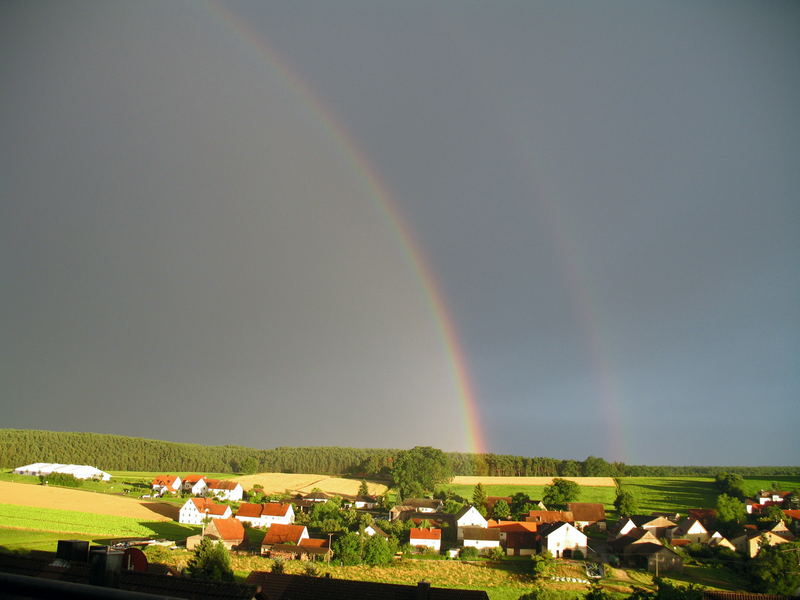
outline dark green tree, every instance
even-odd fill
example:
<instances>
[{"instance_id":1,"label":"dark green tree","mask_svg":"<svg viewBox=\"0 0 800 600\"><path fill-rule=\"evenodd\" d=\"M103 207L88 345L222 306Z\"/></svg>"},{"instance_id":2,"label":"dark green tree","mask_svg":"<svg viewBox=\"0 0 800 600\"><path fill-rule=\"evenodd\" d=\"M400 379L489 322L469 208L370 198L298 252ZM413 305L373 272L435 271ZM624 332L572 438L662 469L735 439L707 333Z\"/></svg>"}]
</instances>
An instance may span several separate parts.
<instances>
[{"instance_id":1,"label":"dark green tree","mask_svg":"<svg viewBox=\"0 0 800 600\"><path fill-rule=\"evenodd\" d=\"M620 489L618 492L614 502L615 509L619 517L627 517L636 514L638 508L635 496L631 492Z\"/></svg>"},{"instance_id":2,"label":"dark green tree","mask_svg":"<svg viewBox=\"0 0 800 600\"><path fill-rule=\"evenodd\" d=\"M533 563L533 574L536 579L543 579L552 573L555 568L556 562L552 555L549 551L545 551L540 554L535 554L531 555Z\"/></svg>"},{"instance_id":3,"label":"dark green tree","mask_svg":"<svg viewBox=\"0 0 800 600\"><path fill-rule=\"evenodd\" d=\"M591 477L608 476L612 473L612 466L604 459L593 456L588 456L582 464L582 472L583 476Z\"/></svg>"},{"instance_id":4,"label":"dark green tree","mask_svg":"<svg viewBox=\"0 0 800 600\"><path fill-rule=\"evenodd\" d=\"M359 496L368 496L369 494L368 484L367 484L366 480L362 480L359 487L357 492Z\"/></svg>"},{"instance_id":5,"label":"dark green tree","mask_svg":"<svg viewBox=\"0 0 800 600\"><path fill-rule=\"evenodd\" d=\"M218 581L233 581L233 573L230 555L224 545L220 542L213 543L210 538L203 537L187 566L186 571L190 578Z\"/></svg>"},{"instance_id":6,"label":"dark green tree","mask_svg":"<svg viewBox=\"0 0 800 600\"><path fill-rule=\"evenodd\" d=\"M472 498L473 504L480 512L482 508L485 514L487 495L481 483L477 483L474 488Z\"/></svg>"},{"instance_id":7,"label":"dark green tree","mask_svg":"<svg viewBox=\"0 0 800 600\"><path fill-rule=\"evenodd\" d=\"M768 594L775 594L791 596L800 588L800 569L797 565L800 561L800 543L795 542L771 546L764 544L755 558L751 561L749 570L755 591Z\"/></svg>"},{"instance_id":8,"label":"dark green tree","mask_svg":"<svg viewBox=\"0 0 800 600\"><path fill-rule=\"evenodd\" d=\"M371 566L379 566L391 564L396 548L386 539L379 535L373 535L367 539L364 545L363 554L363 559L365 563Z\"/></svg>"},{"instance_id":9,"label":"dark green tree","mask_svg":"<svg viewBox=\"0 0 800 600\"><path fill-rule=\"evenodd\" d=\"M332 548L335 558L341 561L344 566L351 566L360 564L362 559L362 538L358 533L350 532L344 535L334 542Z\"/></svg>"},{"instance_id":10,"label":"dark green tree","mask_svg":"<svg viewBox=\"0 0 800 600\"><path fill-rule=\"evenodd\" d=\"M447 455L439 449L418 446L410 450L399 453L394 463L391 475L403 498L412 497L420 491L424 493L432 493L439 484L449 482L453 476L451 463Z\"/></svg>"},{"instance_id":11,"label":"dark green tree","mask_svg":"<svg viewBox=\"0 0 800 600\"><path fill-rule=\"evenodd\" d=\"M567 510L567 503L577 500L580 495L580 486L576 483L569 480L558 478L554 478L552 484L545 487L543 501L549 510Z\"/></svg>"},{"instance_id":12,"label":"dark green tree","mask_svg":"<svg viewBox=\"0 0 800 600\"><path fill-rule=\"evenodd\" d=\"M717 499L716 507L717 515L717 527L727 538L739 532L746 518L746 511L744 503L737 499L726 494L720 494Z\"/></svg>"},{"instance_id":13,"label":"dark green tree","mask_svg":"<svg viewBox=\"0 0 800 600\"><path fill-rule=\"evenodd\" d=\"M242 473L247 474L253 474L258 472L259 466L258 460L252 456L247 456L242 460L241 465L241 469Z\"/></svg>"},{"instance_id":14,"label":"dark green tree","mask_svg":"<svg viewBox=\"0 0 800 600\"><path fill-rule=\"evenodd\" d=\"M499 519L506 519L510 516L511 512L510 508L507 502L503 499L498 499L494 505L492 513L494 518Z\"/></svg>"}]
</instances>

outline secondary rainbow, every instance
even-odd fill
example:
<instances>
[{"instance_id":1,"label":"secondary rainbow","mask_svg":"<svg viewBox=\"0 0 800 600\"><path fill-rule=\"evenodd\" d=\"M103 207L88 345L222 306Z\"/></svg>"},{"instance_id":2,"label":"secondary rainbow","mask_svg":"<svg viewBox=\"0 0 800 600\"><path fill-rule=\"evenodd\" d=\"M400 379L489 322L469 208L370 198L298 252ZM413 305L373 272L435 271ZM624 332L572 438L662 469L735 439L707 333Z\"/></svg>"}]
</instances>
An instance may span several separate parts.
<instances>
[{"instance_id":1,"label":"secondary rainbow","mask_svg":"<svg viewBox=\"0 0 800 600\"><path fill-rule=\"evenodd\" d=\"M320 121L331 136L336 139L346 154L355 171L362 177L373 194L376 203L391 225L421 282L447 350L462 409L464 434L468 450L477 453L487 452L475 391L469 376L466 359L441 289L419 243L415 237L386 184L347 130L317 96L310 87L246 21L219 3L212 0L208 0L205 4L212 15L223 21L241 38L283 76L289 86L297 92L309 109Z\"/></svg>"}]
</instances>

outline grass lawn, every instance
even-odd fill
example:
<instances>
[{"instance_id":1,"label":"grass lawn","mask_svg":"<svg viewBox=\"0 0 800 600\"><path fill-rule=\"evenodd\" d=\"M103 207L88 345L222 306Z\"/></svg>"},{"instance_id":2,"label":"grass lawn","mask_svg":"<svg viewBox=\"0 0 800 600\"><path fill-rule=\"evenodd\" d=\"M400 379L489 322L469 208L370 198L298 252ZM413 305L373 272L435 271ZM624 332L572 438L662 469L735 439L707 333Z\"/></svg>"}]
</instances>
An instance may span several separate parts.
<instances>
[{"instance_id":1,"label":"grass lawn","mask_svg":"<svg viewBox=\"0 0 800 600\"><path fill-rule=\"evenodd\" d=\"M68 537L61 533L20 529L11 529L0 527L0 548L14 552L19 551L37 550L42 551L55 551L57 547L57 541L60 539L79 539L99 543L99 541L96 537L77 534L70 534Z\"/></svg>"},{"instance_id":2,"label":"grass lawn","mask_svg":"<svg viewBox=\"0 0 800 600\"><path fill-rule=\"evenodd\" d=\"M0 522L6 527L61 533L80 533L88 535L123 537L153 537L179 540L199 532L200 527L185 525L169 521L142 521L129 517L103 515L56 509L32 508L24 506L5 504L0 504Z\"/></svg>"},{"instance_id":3,"label":"grass lawn","mask_svg":"<svg viewBox=\"0 0 800 600\"><path fill-rule=\"evenodd\" d=\"M753 477L744 476L744 487L745 493L749 496L755 496L761 489L774 490L773 483L777 484L778 491L791 491L796 489L800 489L800 477L796 476Z\"/></svg>"},{"instance_id":4,"label":"grass lawn","mask_svg":"<svg viewBox=\"0 0 800 600\"><path fill-rule=\"evenodd\" d=\"M488 496L500 496L507 497L521 492L526 494L533 499L542 499L544 492L544 486L502 485L486 485L482 487ZM581 493L577 501L603 503L607 511L612 510L616 493L613 487L603 487L581 486ZM474 486L449 484L440 487L439 490L450 491L470 501L474 490Z\"/></svg>"},{"instance_id":5,"label":"grass lawn","mask_svg":"<svg viewBox=\"0 0 800 600\"><path fill-rule=\"evenodd\" d=\"M620 479L624 490L632 492L637 501L639 514L648 514L653 511L676 512L685 513L692 508L712 508L716 505L717 492L712 478L690 477L626 477Z\"/></svg>"}]
</instances>

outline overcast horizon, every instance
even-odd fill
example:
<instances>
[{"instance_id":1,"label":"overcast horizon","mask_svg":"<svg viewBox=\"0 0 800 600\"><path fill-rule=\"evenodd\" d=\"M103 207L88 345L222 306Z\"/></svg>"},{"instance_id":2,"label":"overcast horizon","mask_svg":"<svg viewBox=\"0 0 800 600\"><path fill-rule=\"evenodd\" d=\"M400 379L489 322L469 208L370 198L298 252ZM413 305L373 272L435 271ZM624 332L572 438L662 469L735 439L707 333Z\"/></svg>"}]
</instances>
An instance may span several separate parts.
<instances>
[{"instance_id":1,"label":"overcast horizon","mask_svg":"<svg viewBox=\"0 0 800 600\"><path fill-rule=\"evenodd\" d=\"M0 367L2 427L98 432L212 445L407 448L417 445L472 452L483 441L489 453L584 460L589 455L647 465L780 466L798 462L794 419L800 392L800 4L789 1L420 2L214 0L209 2L101 1L0 2L0 128Z\"/></svg>"}]
</instances>

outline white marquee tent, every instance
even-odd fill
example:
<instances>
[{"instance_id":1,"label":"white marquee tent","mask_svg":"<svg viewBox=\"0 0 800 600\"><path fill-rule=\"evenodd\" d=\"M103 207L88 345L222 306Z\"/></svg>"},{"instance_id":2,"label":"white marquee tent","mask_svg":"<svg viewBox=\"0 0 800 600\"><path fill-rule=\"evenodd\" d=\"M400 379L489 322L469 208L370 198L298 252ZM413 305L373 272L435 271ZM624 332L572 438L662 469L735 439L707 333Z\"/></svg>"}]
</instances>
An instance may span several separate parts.
<instances>
[{"instance_id":1,"label":"white marquee tent","mask_svg":"<svg viewBox=\"0 0 800 600\"><path fill-rule=\"evenodd\" d=\"M110 480L111 475L94 467L86 465L82 465L51 463L44 463L40 462L24 466L14 469L14 473L24 475L32 475L34 476L47 475L54 473L72 474L76 479L99 479L105 481Z\"/></svg>"}]
</instances>

